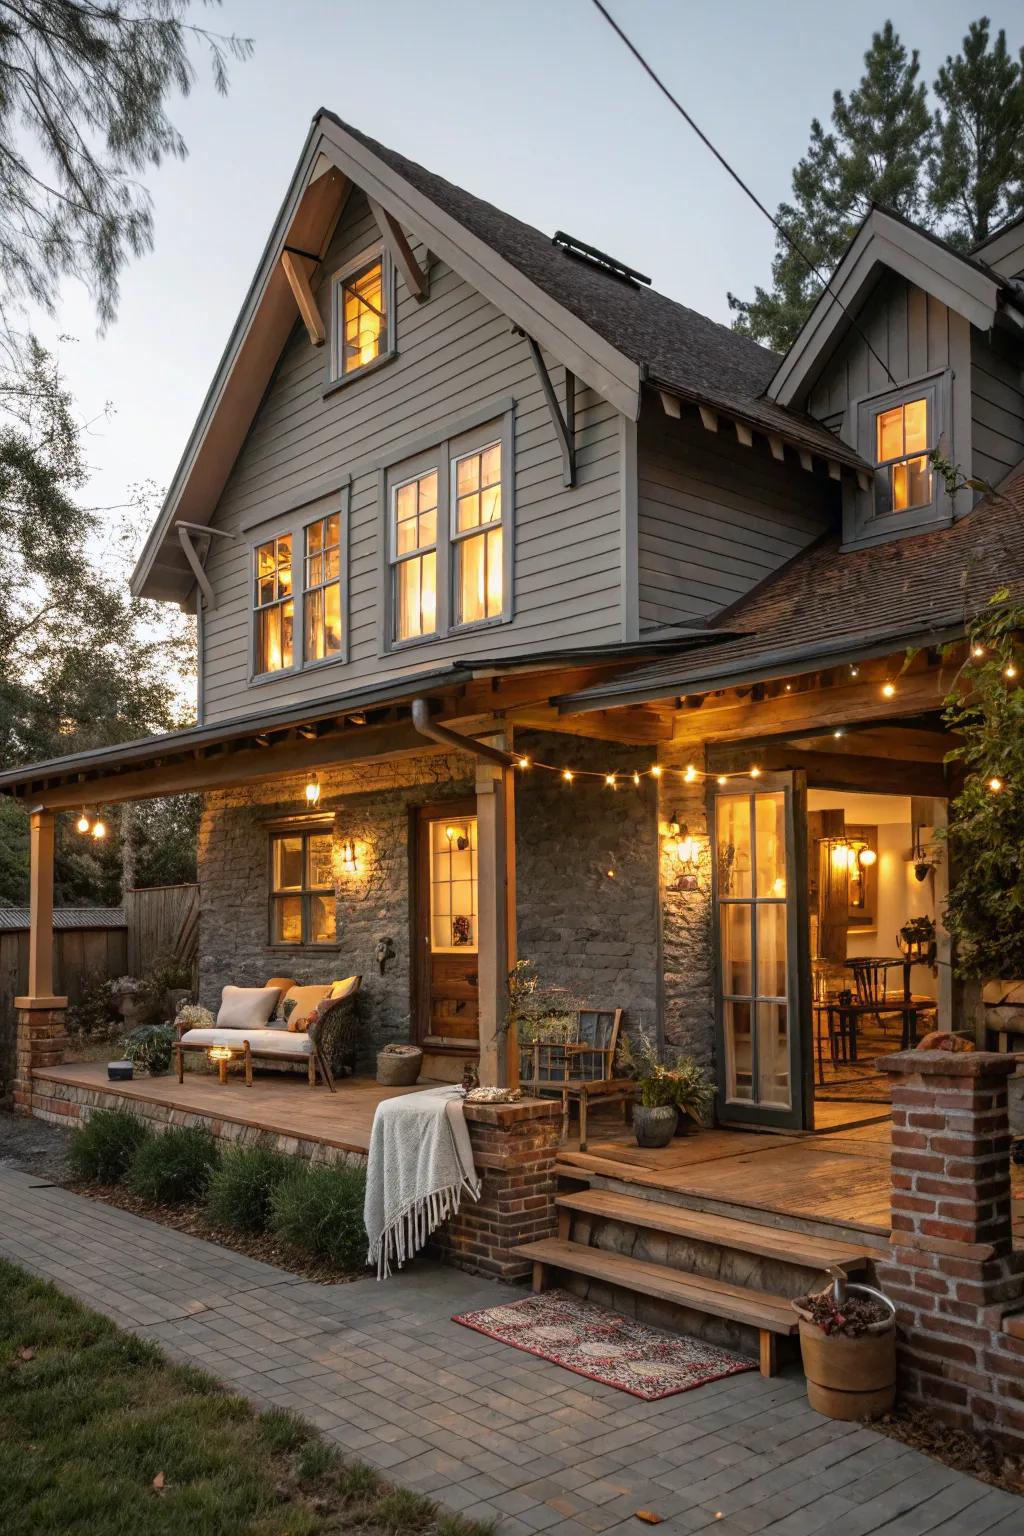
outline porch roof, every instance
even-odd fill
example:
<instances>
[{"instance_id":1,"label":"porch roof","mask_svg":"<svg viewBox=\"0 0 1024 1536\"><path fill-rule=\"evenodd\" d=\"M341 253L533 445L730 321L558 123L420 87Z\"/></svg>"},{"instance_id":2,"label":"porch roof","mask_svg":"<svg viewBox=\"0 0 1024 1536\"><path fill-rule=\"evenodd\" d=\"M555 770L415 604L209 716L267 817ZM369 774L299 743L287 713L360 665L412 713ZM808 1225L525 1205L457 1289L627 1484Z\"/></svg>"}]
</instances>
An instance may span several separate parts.
<instances>
[{"instance_id":1,"label":"porch roof","mask_svg":"<svg viewBox=\"0 0 1024 1536\"><path fill-rule=\"evenodd\" d=\"M815 670L823 665L889 654L910 645L937 644L962 634L971 618L981 612L996 591L1005 588L1015 595L1024 592L1024 460L1000 485L981 498L972 511L947 527L847 551L836 532L819 539L719 617L731 632L693 653L660 658L560 697L556 702L565 714L712 691Z\"/></svg>"}]
</instances>

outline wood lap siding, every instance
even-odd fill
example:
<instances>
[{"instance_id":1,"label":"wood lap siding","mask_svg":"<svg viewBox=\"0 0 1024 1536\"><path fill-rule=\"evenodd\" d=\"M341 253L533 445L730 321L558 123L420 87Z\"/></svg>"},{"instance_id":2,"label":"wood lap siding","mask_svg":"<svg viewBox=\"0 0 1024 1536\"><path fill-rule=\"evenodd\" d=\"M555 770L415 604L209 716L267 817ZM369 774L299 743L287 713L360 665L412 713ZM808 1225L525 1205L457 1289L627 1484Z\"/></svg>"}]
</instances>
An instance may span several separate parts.
<instances>
[{"instance_id":1,"label":"wood lap siding","mask_svg":"<svg viewBox=\"0 0 1024 1536\"><path fill-rule=\"evenodd\" d=\"M861 334L851 332L829 362L811 392L806 405L809 413L820 420L844 411L853 401L893 387L881 364L885 362L898 386L942 369L950 364L950 316L947 306L894 273L885 274L858 315L858 324L878 356L873 356Z\"/></svg>"},{"instance_id":2,"label":"wood lap siding","mask_svg":"<svg viewBox=\"0 0 1024 1536\"><path fill-rule=\"evenodd\" d=\"M972 410L973 473L995 485L1024 458L1024 396L1020 364L1009 359L1000 340L975 332L972 336L971 399Z\"/></svg>"},{"instance_id":3,"label":"wood lap siding","mask_svg":"<svg viewBox=\"0 0 1024 1536\"><path fill-rule=\"evenodd\" d=\"M638 446L638 489L639 608L641 630L703 619L736 600L789 560L824 530L829 495L818 474L809 475L791 463L779 464L770 458L765 444L748 449L737 444L725 422L717 434L708 433L698 422L642 420Z\"/></svg>"},{"instance_id":4,"label":"wood lap siding","mask_svg":"<svg viewBox=\"0 0 1024 1536\"><path fill-rule=\"evenodd\" d=\"M354 468L385 458L396 463L414 446L491 401L515 398L515 571L513 622L379 657L380 547L378 472L368 468L352 480L348 562L349 662L265 681L250 692L250 530L235 541L215 540L207 567L218 601L205 617L205 709L208 723L254 708L334 695L416 667L431 667L461 656L503 654L617 641L621 637L619 484L620 426L617 411L580 383L576 393L578 488L563 487L561 453L524 340L513 333L508 319L446 266L432 264L429 299L419 305L396 277L398 358L324 396L326 348L311 348L302 323L297 322L217 509L214 525L230 533L291 497L321 495L335 476L338 488ZM375 242L378 233L363 194L352 192L323 270L330 275ZM330 323L330 276L317 290L321 311ZM563 395L563 369L548 359L558 398Z\"/></svg>"}]
</instances>

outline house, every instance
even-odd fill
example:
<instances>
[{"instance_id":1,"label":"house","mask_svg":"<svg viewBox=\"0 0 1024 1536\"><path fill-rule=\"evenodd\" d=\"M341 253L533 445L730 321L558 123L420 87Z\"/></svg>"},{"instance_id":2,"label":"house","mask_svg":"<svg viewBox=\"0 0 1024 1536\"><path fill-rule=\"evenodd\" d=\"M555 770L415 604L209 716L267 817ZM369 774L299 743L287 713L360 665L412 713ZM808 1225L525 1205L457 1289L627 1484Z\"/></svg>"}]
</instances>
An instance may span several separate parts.
<instances>
[{"instance_id":1,"label":"house","mask_svg":"<svg viewBox=\"0 0 1024 1536\"><path fill-rule=\"evenodd\" d=\"M948 872L936 840L954 784L940 715L971 616L1024 571L1024 219L965 256L881 208L871 209L793 347L781 358L660 294L644 274L567 233L542 234L320 110L173 482L131 580L134 593L183 605L199 619L199 721L191 729L4 772L0 787L32 808L32 927L28 994L20 1000L20 1103L47 1115L104 1102L97 1083L60 1068L61 999L54 997L49 919L55 818L131 799L197 789L205 794L199 851L201 996L214 1006L226 981L257 986L275 974L313 981L361 973L368 1043L419 1042L428 1076L457 1081L470 1060L495 1084L516 1078L516 1043L504 1028L507 974L518 955L549 980L695 1056L715 1074L719 1125L795 1133L884 1122L890 1097L875 1064L923 1029L963 1018L940 916ZM855 1147L856 1191L824 1198L821 1154L797 1142L802 1173L755 1196L748 1158L723 1162L701 1198L769 1211L792 1238L841 1230L876 1248L889 1242L888 1166ZM551 1218L551 1163L536 1162L538 1222ZM323 1107L297 1111L299 1125L330 1141ZM504 1249L494 1273L522 1273Z\"/></svg>"}]
</instances>

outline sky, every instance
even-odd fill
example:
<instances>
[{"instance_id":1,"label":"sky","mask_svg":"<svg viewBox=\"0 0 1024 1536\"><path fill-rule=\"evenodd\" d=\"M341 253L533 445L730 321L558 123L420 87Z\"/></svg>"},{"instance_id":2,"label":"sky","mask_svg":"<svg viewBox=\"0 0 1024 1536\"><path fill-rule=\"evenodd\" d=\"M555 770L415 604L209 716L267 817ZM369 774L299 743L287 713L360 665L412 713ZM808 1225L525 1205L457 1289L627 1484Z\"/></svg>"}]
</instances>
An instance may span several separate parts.
<instances>
[{"instance_id":1,"label":"sky","mask_svg":"<svg viewBox=\"0 0 1024 1536\"><path fill-rule=\"evenodd\" d=\"M230 94L219 98L197 53L200 77L191 97L171 103L171 116L188 143L189 156L145 175L155 206L155 250L125 270L118 321L100 338L90 300L77 285L65 289L56 321L37 321L43 339L65 337L56 348L87 429L91 503L117 506L133 483L168 485L228 337L316 110L322 104L386 144L547 232L562 228L651 275L659 290L725 323L729 289L745 297L768 280L774 232L658 92L587 0L227 0L220 9L194 10L196 22L254 39L253 59L231 67ZM788 194L791 169L806 148L811 116L828 116L833 89L855 86L872 33L890 16L907 45L919 48L927 81L983 8L953 0L902 0L878 7L822 0L607 0L609 8L704 129L770 208ZM987 10L1016 50L1024 40L1024 14L1018 0L999 0Z\"/></svg>"}]
</instances>

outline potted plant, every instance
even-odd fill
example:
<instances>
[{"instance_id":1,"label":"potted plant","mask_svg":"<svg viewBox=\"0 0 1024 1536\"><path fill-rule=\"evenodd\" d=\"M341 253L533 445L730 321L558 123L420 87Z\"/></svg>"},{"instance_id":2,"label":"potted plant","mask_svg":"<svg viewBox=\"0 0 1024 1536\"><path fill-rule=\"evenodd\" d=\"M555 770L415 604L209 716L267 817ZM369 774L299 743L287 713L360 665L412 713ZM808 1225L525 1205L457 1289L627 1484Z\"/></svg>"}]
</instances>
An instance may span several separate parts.
<instances>
[{"instance_id":1,"label":"potted plant","mask_svg":"<svg viewBox=\"0 0 1024 1536\"><path fill-rule=\"evenodd\" d=\"M637 1079L640 1101L633 1108L633 1131L640 1147L665 1147L679 1129L689 1132L699 1127L713 1101L714 1087L704 1068L693 1059L673 1052L669 1061L663 1061L657 1047L644 1030L639 1029L633 1039L625 1038L620 1049L621 1066Z\"/></svg>"},{"instance_id":2,"label":"potted plant","mask_svg":"<svg viewBox=\"0 0 1024 1536\"><path fill-rule=\"evenodd\" d=\"M145 1024L131 1031L123 1040L121 1046L123 1057L137 1068L151 1076L161 1075L167 1072L170 1066L175 1034L171 1026L166 1024Z\"/></svg>"},{"instance_id":3,"label":"potted plant","mask_svg":"<svg viewBox=\"0 0 1024 1536\"><path fill-rule=\"evenodd\" d=\"M892 1409L896 1390L895 1307L881 1292L865 1285L849 1283L841 1274L825 1291L797 1299L792 1304L799 1317L800 1344L810 1406L827 1417L847 1421L878 1417Z\"/></svg>"}]
</instances>

